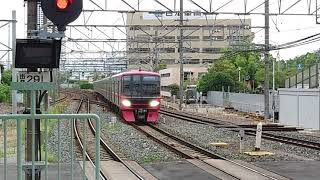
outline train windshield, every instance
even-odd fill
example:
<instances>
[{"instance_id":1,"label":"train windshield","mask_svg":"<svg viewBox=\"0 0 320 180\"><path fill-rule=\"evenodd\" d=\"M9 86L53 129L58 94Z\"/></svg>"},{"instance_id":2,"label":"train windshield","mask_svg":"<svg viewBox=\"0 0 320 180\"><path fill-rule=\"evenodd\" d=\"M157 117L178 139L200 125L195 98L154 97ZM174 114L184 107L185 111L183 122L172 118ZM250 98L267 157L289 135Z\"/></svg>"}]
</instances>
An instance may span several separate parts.
<instances>
[{"instance_id":1,"label":"train windshield","mask_svg":"<svg viewBox=\"0 0 320 180\"><path fill-rule=\"evenodd\" d=\"M155 97L160 95L160 78L159 76L147 75L133 75L131 76L124 76L123 79L123 94L127 96L138 97Z\"/></svg>"}]
</instances>

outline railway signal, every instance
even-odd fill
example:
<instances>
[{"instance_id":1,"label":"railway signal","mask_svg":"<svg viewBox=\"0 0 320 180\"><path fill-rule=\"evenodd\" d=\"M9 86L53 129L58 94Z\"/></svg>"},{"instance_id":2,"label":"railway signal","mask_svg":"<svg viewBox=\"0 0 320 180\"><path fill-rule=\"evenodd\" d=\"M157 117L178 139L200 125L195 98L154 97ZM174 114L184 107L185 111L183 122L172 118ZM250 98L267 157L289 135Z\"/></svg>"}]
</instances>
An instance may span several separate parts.
<instances>
[{"instance_id":1,"label":"railway signal","mask_svg":"<svg viewBox=\"0 0 320 180\"><path fill-rule=\"evenodd\" d=\"M72 22L78 18L82 11L83 5L83 0L41 0L41 5L44 15L50 20L57 26L59 31L65 31L68 24Z\"/></svg>"}]
</instances>

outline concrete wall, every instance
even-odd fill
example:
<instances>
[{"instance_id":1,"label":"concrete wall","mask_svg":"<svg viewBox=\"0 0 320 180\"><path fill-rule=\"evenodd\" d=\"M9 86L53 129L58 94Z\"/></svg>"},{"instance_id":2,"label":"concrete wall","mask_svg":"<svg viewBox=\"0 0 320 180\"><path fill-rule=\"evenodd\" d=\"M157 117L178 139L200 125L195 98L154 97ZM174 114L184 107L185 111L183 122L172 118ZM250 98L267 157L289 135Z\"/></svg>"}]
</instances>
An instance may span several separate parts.
<instances>
[{"instance_id":1,"label":"concrete wall","mask_svg":"<svg viewBox=\"0 0 320 180\"><path fill-rule=\"evenodd\" d=\"M223 92L213 91L209 91L207 94L207 102L212 105L216 106L223 107Z\"/></svg>"},{"instance_id":2,"label":"concrete wall","mask_svg":"<svg viewBox=\"0 0 320 180\"><path fill-rule=\"evenodd\" d=\"M240 111L247 112L251 112L253 113L258 111L259 112L263 112L264 110L264 95L257 94L253 94L235 93L230 93L229 97L230 105L234 108Z\"/></svg>"},{"instance_id":3,"label":"concrete wall","mask_svg":"<svg viewBox=\"0 0 320 180\"><path fill-rule=\"evenodd\" d=\"M320 129L319 110L319 89L279 89L280 103L280 108L279 121L284 124L319 130Z\"/></svg>"},{"instance_id":4,"label":"concrete wall","mask_svg":"<svg viewBox=\"0 0 320 180\"><path fill-rule=\"evenodd\" d=\"M207 100L209 104L221 107L227 106L231 106L237 110L244 112L249 112L254 113L258 111L260 112L264 112L264 95L259 94L255 94L235 93L231 93L215 91L209 91L207 95ZM270 112L272 112L272 96L270 96ZM275 99L276 103L276 112L278 108L278 99L276 95Z\"/></svg>"}]
</instances>

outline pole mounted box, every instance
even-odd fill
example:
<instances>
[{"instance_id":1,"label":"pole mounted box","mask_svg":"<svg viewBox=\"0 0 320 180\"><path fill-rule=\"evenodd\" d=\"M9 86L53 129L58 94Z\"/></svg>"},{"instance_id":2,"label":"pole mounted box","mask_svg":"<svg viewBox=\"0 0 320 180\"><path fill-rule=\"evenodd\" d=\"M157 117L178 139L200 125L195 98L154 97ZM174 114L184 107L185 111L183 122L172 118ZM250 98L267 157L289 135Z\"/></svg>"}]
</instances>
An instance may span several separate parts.
<instances>
[{"instance_id":1,"label":"pole mounted box","mask_svg":"<svg viewBox=\"0 0 320 180\"><path fill-rule=\"evenodd\" d=\"M82 11L83 5L83 0L41 0L41 4L42 10L45 16L50 20L57 26L59 31L65 31L68 24L74 21L78 18Z\"/></svg>"},{"instance_id":2,"label":"pole mounted box","mask_svg":"<svg viewBox=\"0 0 320 180\"><path fill-rule=\"evenodd\" d=\"M59 68L60 55L61 49L61 40L47 39L17 39L16 44L16 49L15 68Z\"/></svg>"}]
</instances>

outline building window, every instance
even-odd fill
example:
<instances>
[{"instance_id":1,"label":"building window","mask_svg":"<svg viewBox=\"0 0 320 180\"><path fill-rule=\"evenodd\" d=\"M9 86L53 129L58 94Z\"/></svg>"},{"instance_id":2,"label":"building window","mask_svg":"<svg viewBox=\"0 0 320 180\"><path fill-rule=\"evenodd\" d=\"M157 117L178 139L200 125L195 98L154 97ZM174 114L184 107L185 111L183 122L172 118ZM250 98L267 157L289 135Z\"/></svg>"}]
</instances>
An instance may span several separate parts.
<instances>
[{"instance_id":1,"label":"building window","mask_svg":"<svg viewBox=\"0 0 320 180\"><path fill-rule=\"evenodd\" d=\"M193 72L184 72L184 81L189 80L187 79L192 79L193 75Z\"/></svg>"},{"instance_id":2,"label":"building window","mask_svg":"<svg viewBox=\"0 0 320 180\"><path fill-rule=\"evenodd\" d=\"M214 59L203 59L202 62L204 64L212 64L214 61Z\"/></svg>"},{"instance_id":3,"label":"building window","mask_svg":"<svg viewBox=\"0 0 320 180\"><path fill-rule=\"evenodd\" d=\"M171 89L167 86L161 86L161 91L171 92L170 91Z\"/></svg>"},{"instance_id":4,"label":"building window","mask_svg":"<svg viewBox=\"0 0 320 180\"><path fill-rule=\"evenodd\" d=\"M150 52L150 48L129 48L129 53L149 53Z\"/></svg>"},{"instance_id":5,"label":"building window","mask_svg":"<svg viewBox=\"0 0 320 180\"><path fill-rule=\"evenodd\" d=\"M157 48L156 51L162 53L175 53L175 48Z\"/></svg>"},{"instance_id":6,"label":"building window","mask_svg":"<svg viewBox=\"0 0 320 180\"><path fill-rule=\"evenodd\" d=\"M202 51L204 53L212 53L217 54L221 52L221 48L203 48Z\"/></svg>"},{"instance_id":7,"label":"building window","mask_svg":"<svg viewBox=\"0 0 320 180\"><path fill-rule=\"evenodd\" d=\"M247 39L247 37L241 36L234 35L230 36L227 36L227 39L230 41L243 41Z\"/></svg>"},{"instance_id":8,"label":"building window","mask_svg":"<svg viewBox=\"0 0 320 180\"><path fill-rule=\"evenodd\" d=\"M185 16L191 16L192 14L192 12L191 11L187 11L183 14L185 14Z\"/></svg>"},{"instance_id":9,"label":"building window","mask_svg":"<svg viewBox=\"0 0 320 180\"><path fill-rule=\"evenodd\" d=\"M198 36L185 36L184 35L183 40L200 40L200 37ZM180 36L177 36L177 39L180 40Z\"/></svg>"},{"instance_id":10,"label":"building window","mask_svg":"<svg viewBox=\"0 0 320 180\"><path fill-rule=\"evenodd\" d=\"M200 48L183 48L183 52L188 53L199 53L200 52ZM180 52L180 48L178 48L178 52Z\"/></svg>"},{"instance_id":11,"label":"building window","mask_svg":"<svg viewBox=\"0 0 320 180\"><path fill-rule=\"evenodd\" d=\"M128 29L133 30L140 30L147 31L151 30L151 27L141 26L132 26Z\"/></svg>"},{"instance_id":12,"label":"building window","mask_svg":"<svg viewBox=\"0 0 320 180\"><path fill-rule=\"evenodd\" d=\"M194 16L201 16L201 11L195 11L194 14Z\"/></svg>"},{"instance_id":13,"label":"building window","mask_svg":"<svg viewBox=\"0 0 320 180\"><path fill-rule=\"evenodd\" d=\"M200 29L202 27L196 26L187 26L189 27L184 27L183 30L196 31Z\"/></svg>"},{"instance_id":14,"label":"building window","mask_svg":"<svg viewBox=\"0 0 320 180\"><path fill-rule=\"evenodd\" d=\"M161 77L170 77L170 73L163 73L165 74L161 74Z\"/></svg>"},{"instance_id":15,"label":"building window","mask_svg":"<svg viewBox=\"0 0 320 180\"><path fill-rule=\"evenodd\" d=\"M150 40L150 36L146 35L138 35L134 37L135 40L148 41Z\"/></svg>"},{"instance_id":16,"label":"building window","mask_svg":"<svg viewBox=\"0 0 320 180\"><path fill-rule=\"evenodd\" d=\"M224 41L224 37L222 36L203 36L203 40L206 41Z\"/></svg>"},{"instance_id":17,"label":"building window","mask_svg":"<svg viewBox=\"0 0 320 180\"><path fill-rule=\"evenodd\" d=\"M148 64L148 62L144 60L140 60L140 64Z\"/></svg>"},{"instance_id":18,"label":"building window","mask_svg":"<svg viewBox=\"0 0 320 180\"><path fill-rule=\"evenodd\" d=\"M224 26L211 26L207 27L203 27L203 30L207 30L213 33L222 32L224 30Z\"/></svg>"},{"instance_id":19,"label":"building window","mask_svg":"<svg viewBox=\"0 0 320 180\"><path fill-rule=\"evenodd\" d=\"M175 36L163 36L161 40L164 41L175 41Z\"/></svg>"},{"instance_id":20,"label":"building window","mask_svg":"<svg viewBox=\"0 0 320 180\"><path fill-rule=\"evenodd\" d=\"M168 64L175 64L175 59L161 59L161 63Z\"/></svg>"},{"instance_id":21,"label":"building window","mask_svg":"<svg viewBox=\"0 0 320 180\"><path fill-rule=\"evenodd\" d=\"M230 25L226 28L229 30L239 30L245 28L243 26L239 25Z\"/></svg>"},{"instance_id":22,"label":"building window","mask_svg":"<svg viewBox=\"0 0 320 180\"><path fill-rule=\"evenodd\" d=\"M200 60L198 59L185 59L183 63L184 64L200 64Z\"/></svg>"}]
</instances>

